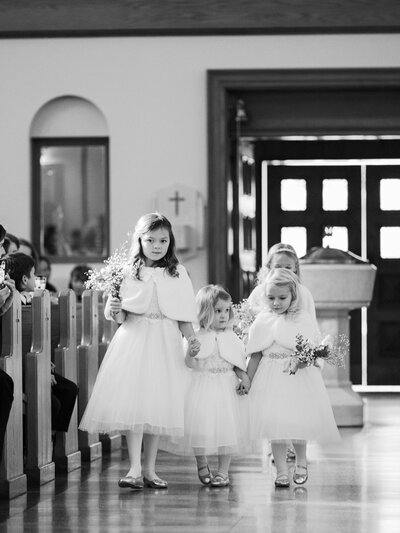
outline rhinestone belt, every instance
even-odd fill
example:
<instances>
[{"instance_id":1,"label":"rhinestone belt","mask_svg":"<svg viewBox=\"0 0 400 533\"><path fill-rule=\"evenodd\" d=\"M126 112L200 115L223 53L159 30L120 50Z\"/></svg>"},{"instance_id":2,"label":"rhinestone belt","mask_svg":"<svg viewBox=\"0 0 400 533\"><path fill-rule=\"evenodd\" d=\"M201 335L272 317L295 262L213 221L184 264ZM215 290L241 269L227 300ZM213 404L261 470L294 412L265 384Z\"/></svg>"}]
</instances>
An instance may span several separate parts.
<instances>
[{"instance_id":1,"label":"rhinestone belt","mask_svg":"<svg viewBox=\"0 0 400 533\"><path fill-rule=\"evenodd\" d=\"M149 313L142 315L145 317L150 319L161 320L165 318L165 314L164 316L163 313L159 312L155 313Z\"/></svg>"},{"instance_id":2,"label":"rhinestone belt","mask_svg":"<svg viewBox=\"0 0 400 533\"><path fill-rule=\"evenodd\" d=\"M231 371L232 371L232 369L227 367L223 367L221 368L217 368L203 369L198 372L206 373L210 373L214 374L225 373Z\"/></svg>"},{"instance_id":3,"label":"rhinestone belt","mask_svg":"<svg viewBox=\"0 0 400 533\"><path fill-rule=\"evenodd\" d=\"M274 352L273 352L266 354L265 357L272 359L285 359L290 357L290 353Z\"/></svg>"}]
</instances>

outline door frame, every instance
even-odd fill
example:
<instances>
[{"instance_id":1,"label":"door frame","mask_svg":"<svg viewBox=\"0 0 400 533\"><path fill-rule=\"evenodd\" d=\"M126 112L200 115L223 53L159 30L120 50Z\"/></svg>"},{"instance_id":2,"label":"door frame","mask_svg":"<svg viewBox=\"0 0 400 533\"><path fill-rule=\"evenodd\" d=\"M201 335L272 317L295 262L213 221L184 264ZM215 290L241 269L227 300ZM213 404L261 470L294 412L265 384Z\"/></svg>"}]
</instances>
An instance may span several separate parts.
<instances>
[{"instance_id":1,"label":"door frame","mask_svg":"<svg viewBox=\"0 0 400 533\"><path fill-rule=\"evenodd\" d=\"M283 69L261 70L208 70L208 77L208 225L208 249L214 252L208 254L208 277L210 283L219 283L227 287L232 275L232 263L228 255L228 230L227 195L231 169L231 138L230 123L232 119L232 97L240 98L243 92L283 92L292 94L295 100L297 92L312 91L358 91L362 93L373 90L382 91L400 90L400 69L386 69ZM356 117L349 126L349 116L346 112L342 118L337 116L327 120L323 125L317 121L310 126L310 122L304 123L304 127L307 133L316 135L331 134L355 134L400 135L400 116L388 117L368 108L364 117ZM263 131L257 130L257 136L265 135L267 137L289 135L290 131L274 124L270 126L266 122ZM301 125L301 118L292 134L298 134L298 129Z\"/></svg>"}]
</instances>

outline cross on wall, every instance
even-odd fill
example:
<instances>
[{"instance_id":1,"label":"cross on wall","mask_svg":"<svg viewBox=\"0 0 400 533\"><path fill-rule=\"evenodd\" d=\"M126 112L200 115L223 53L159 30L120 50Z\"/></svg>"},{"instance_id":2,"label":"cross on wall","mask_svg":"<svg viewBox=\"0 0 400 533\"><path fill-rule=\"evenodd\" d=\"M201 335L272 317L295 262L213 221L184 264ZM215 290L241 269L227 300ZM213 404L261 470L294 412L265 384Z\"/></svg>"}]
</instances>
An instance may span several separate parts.
<instances>
[{"instance_id":1,"label":"cross on wall","mask_svg":"<svg viewBox=\"0 0 400 533\"><path fill-rule=\"evenodd\" d=\"M169 201L175 202L175 215L178 216L179 216L179 202L184 201L185 201L185 198L182 196L180 196L178 191L175 191L175 193L173 197L169 198Z\"/></svg>"}]
</instances>

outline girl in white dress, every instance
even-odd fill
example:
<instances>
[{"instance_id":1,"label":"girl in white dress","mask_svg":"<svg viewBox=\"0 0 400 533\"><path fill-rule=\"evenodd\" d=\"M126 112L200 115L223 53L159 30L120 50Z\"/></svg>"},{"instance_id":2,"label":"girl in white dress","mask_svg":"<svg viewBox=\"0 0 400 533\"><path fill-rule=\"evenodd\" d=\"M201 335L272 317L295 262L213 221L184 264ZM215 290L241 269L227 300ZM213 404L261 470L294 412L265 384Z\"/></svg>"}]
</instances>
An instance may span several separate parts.
<instances>
[{"instance_id":1,"label":"girl in white dress","mask_svg":"<svg viewBox=\"0 0 400 533\"><path fill-rule=\"evenodd\" d=\"M290 244L278 243L270 247L267 256L265 266L260 269L257 276L258 283L249 296L247 300L254 314L256 314L265 308L266 303L263 288L263 281L270 270L278 268L285 268L293 272L297 275L299 282L299 307L306 310L316 320L315 304L311 293L308 288L301 283L301 279L299 259L294 248Z\"/></svg>"},{"instance_id":2,"label":"girl in white dress","mask_svg":"<svg viewBox=\"0 0 400 533\"><path fill-rule=\"evenodd\" d=\"M119 480L119 487L142 489L144 485L154 488L167 488L167 482L159 478L154 470L160 436L182 436L184 425L184 394L187 378L182 341L182 333L188 340L190 354L195 355L200 348L191 323L196 320L195 300L192 284L184 267L178 263L175 253L175 241L170 222L162 215L152 212L139 219L132 239L131 258L127 265L120 291L120 298L108 298L105 310L105 318L115 320L121 324L113 338L101 365L88 405L80 423L80 429L92 432L108 432L116 430L125 432L130 460L130 468L126 476ZM144 451L143 480L141 462L142 439Z\"/></svg>"},{"instance_id":3,"label":"girl in white dress","mask_svg":"<svg viewBox=\"0 0 400 533\"><path fill-rule=\"evenodd\" d=\"M244 406L245 398L240 396L247 393L250 383L246 371L246 359L244 345L232 329L233 314L231 296L219 285L209 285L201 288L196 297L200 330L196 333L201 345L199 353L195 356L189 351L186 356L187 365L192 368L191 379L185 402L185 442L187 447L193 448L196 457L199 480L204 484L219 487L229 485L229 469L232 453L237 452L245 441L244 426L245 419ZM213 476L209 468L207 455L218 455L218 472Z\"/></svg>"},{"instance_id":4,"label":"girl in white dress","mask_svg":"<svg viewBox=\"0 0 400 533\"><path fill-rule=\"evenodd\" d=\"M263 281L270 270L276 268L285 268L293 272L297 275L299 281L298 292L298 303L299 307L305 310L316 320L316 313L314 300L311 293L308 288L301 283L300 266L299 259L295 250L291 245L283 243L276 243L269 249L264 267L259 270L257 277L257 285L252 291L247 300L251 310L256 315L261 311L266 308L265 293L263 289ZM288 443L287 460L292 462L295 458L295 452L291 443Z\"/></svg>"},{"instance_id":5,"label":"girl in white dress","mask_svg":"<svg viewBox=\"0 0 400 533\"><path fill-rule=\"evenodd\" d=\"M250 436L253 441L269 438L277 471L275 483L276 487L288 487L290 483L286 458L287 441L293 441L296 453L296 464L294 470L293 479L296 484L302 484L307 481L308 475L306 455L307 441L331 442L340 439L329 398L320 370L317 366L298 367L297 372L293 375L288 372L290 354L294 352L296 344L296 335L300 334L312 343L318 340L319 333L315 321L308 312L298 306L299 284L297 276L288 270L282 268L269 271L262 285L268 308L260 312L250 328L246 349L250 359L247 370L251 383L248 399L250 411Z\"/></svg>"}]
</instances>

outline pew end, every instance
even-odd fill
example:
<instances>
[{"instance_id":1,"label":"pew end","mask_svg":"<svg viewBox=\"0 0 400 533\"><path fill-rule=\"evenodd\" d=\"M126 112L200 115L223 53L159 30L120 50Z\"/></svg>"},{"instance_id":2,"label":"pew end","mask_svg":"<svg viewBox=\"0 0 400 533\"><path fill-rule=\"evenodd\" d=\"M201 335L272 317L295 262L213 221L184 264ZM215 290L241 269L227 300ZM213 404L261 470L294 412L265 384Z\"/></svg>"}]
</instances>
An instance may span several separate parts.
<instances>
[{"instance_id":1,"label":"pew end","mask_svg":"<svg viewBox=\"0 0 400 533\"><path fill-rule=\"evenodd\" d=\"M8 420L4 441L3 456L0 460L0 498L12 499L27 492L27 477L24 472L23 449L23 420L22 353L21 312L21 303L19 298L14 298L12 306L0 319L2 321L1 338L0 368L12 378L14 385L14 398Z\"/></svg>"}]
</instances>

